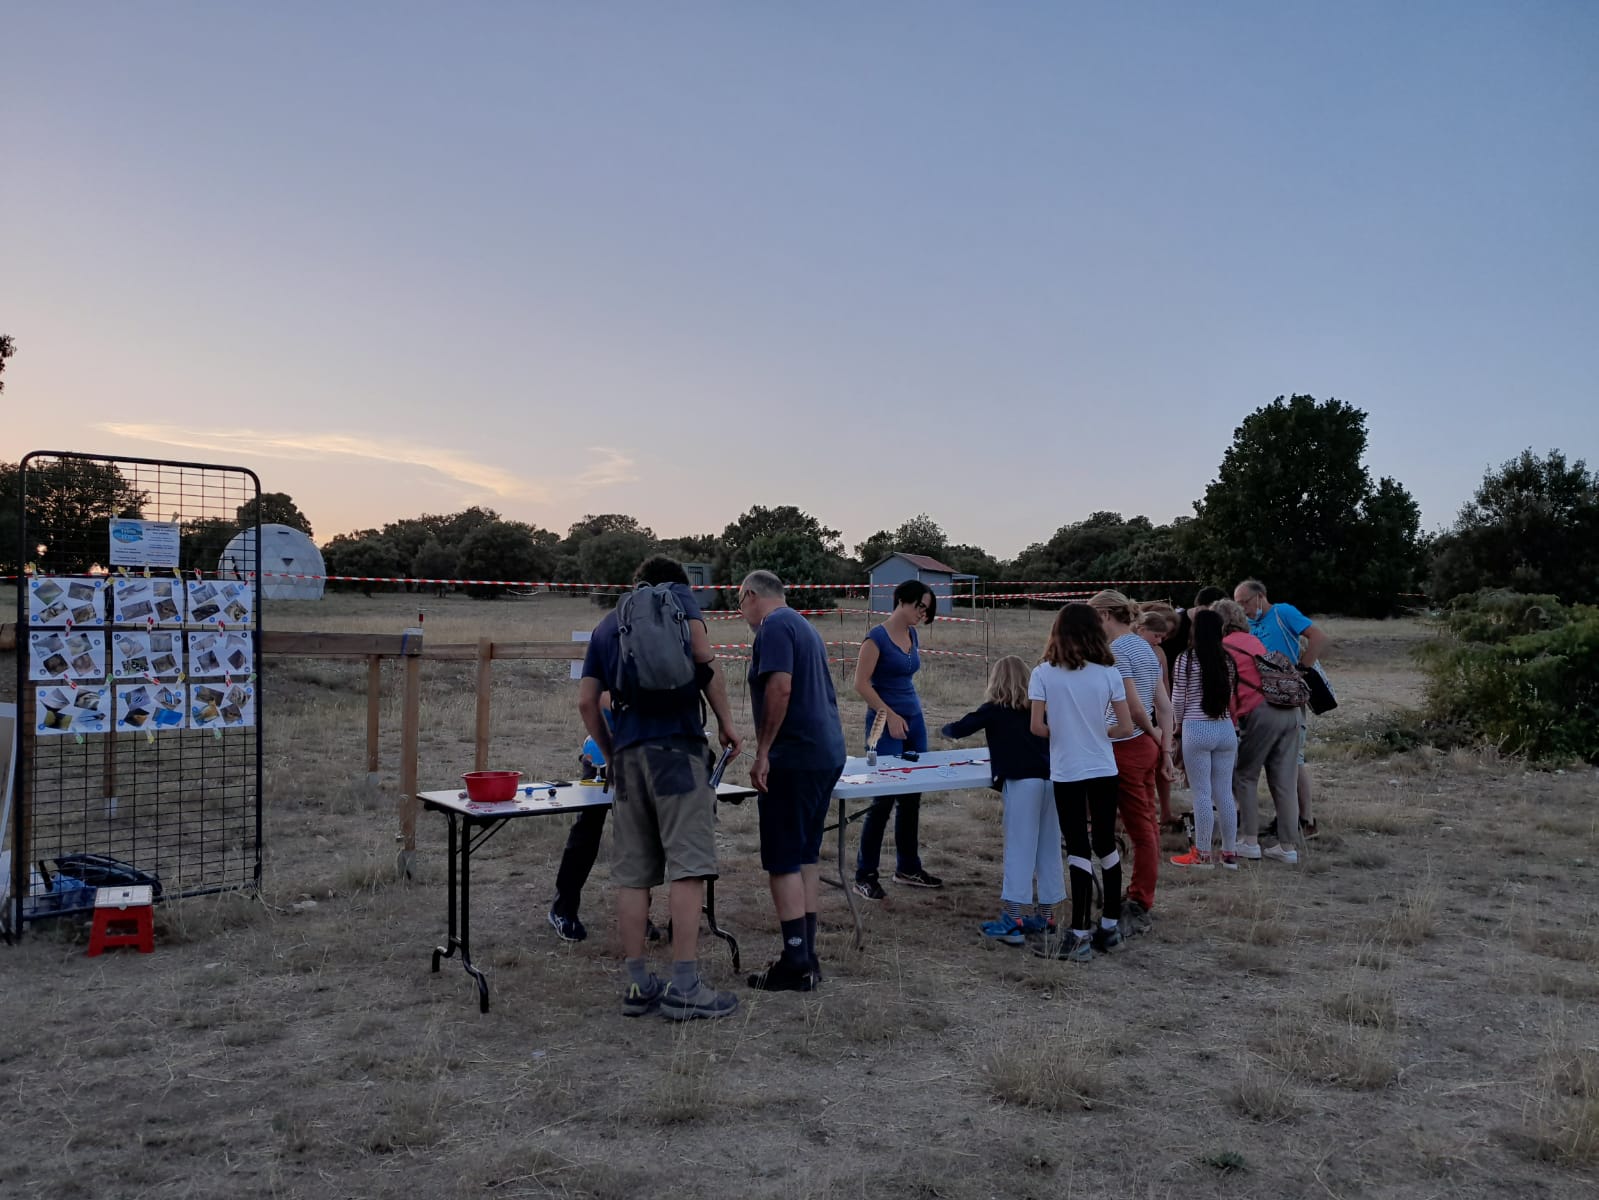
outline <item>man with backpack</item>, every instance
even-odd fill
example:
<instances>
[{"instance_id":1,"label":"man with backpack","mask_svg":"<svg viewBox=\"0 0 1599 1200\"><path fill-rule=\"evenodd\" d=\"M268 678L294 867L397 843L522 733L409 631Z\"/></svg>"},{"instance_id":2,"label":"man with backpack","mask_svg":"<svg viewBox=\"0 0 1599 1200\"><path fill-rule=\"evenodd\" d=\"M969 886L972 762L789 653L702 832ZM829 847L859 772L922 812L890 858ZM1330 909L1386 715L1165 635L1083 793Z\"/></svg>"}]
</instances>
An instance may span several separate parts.
<instances>
[{"instance_id":1,"label":"man with backpack","mask_svg":"<svg viewBox=\"0 0 1599 1200\"><path fill-rule=\"evenodd\" d=\"M617 886L618 925L628 972L621 1008L624 1016L660 1015L677 1020L724 1017L737 1010L736 996L707 987L698 973L697 950L706 879L718 876L714 838L715 794L711 786L702 697L717 720L719 742L736 754L741 747L704 622L681 565L662 555L645 560L636 573L637 586L593 630L584 661L578 704L583 723L609 765L614 835L613 881ZM645 949L650 889L669 880L673 962L670 979L664 982L649 970ZM611 693L613 730L601 710L601 696Z\"/></svg>"}]
</instances>

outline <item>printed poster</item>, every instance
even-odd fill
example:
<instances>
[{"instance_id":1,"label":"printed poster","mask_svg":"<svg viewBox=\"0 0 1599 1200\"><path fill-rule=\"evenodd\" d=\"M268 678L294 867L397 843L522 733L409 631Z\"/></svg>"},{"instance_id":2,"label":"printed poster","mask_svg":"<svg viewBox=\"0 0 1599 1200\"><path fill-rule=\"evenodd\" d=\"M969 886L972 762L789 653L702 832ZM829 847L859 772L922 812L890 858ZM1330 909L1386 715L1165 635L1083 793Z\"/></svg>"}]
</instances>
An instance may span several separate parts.
<instances>
[{"instance_id":1,"label":"printed poster","mask_svg":"<svg viewBox=\"0 0 1599 1200\"><path fill-rule=\"evenodd\" d=\"M45 629L32 631L29 635L29 678L36 681L57 680L99 680L105 678L106 634L96 631Z\"/></svg>"},{"instance_id":2,"label":"printed poster","mask_svg":"<svg viewBox=\"0 0 1599 1200\"><path fill-rule=\"evenodd\" d=\"M255 687L249 684L193 683L190 687L189 707L190 727L200 729L255 726Z\"/></svg>"},{"instance_id":3,"label":"printed poster","mask_svg":"<svg viewBox=\"0 0 1599 1200\"><path fill-rule=\"evenodd\" d=\"M176 578L148 578L117 578L114 587L114 601L115 623L166 626L182 625L185 594L183 584Z\"/></svg>"},{"instance_id":4,"label":"printed poster","mask_svg":"<svg viewBox=\"0 0 1599 1200\"><path fill-rule=\"evenodd\" d=\"M117 678L176 679L183 674L184 649L182 632L162 630L138 631L126 630L113 633L111 642L113 657L112 675Z\"/></svg>"},{"instance_id":5,"label":"printed poster","mask_svg":"<svg viewBox=\"0 0 1599 1200\"><path fill-rule=\"evenodd\" d=\"M204 624L249 625L253 623L253 585L247 581L220 581L192 580L187 582L188 596L188 618L191 623Z\"/></svg>"},{"instance_id":6,"label":"printed poster","mask_svg":"<svg viewBox=\"0 0 1599 1200\"><path fill-rule=\"evenodd\" d=\"M248 676L253 674L253 641L250 633L217 630L189 634L189 674L195 676Z\"/></svg>"},{"instance_id":7,"label":"printed poster","mask_svg":"<svg viewBox=\"0 0 1599 1200\"><path fill-rule=\"evenodd\" d=\"M115 566L157 567L174 568L179 564L180 535L178 524L111 517L109 524L110 565Z\"/></svg>"},{"instance_id":8,"label":"printed poster","mask_svg":"<svg viewBox=\"0 0 1599 1200\"><path fill-rule=\"evenodd\" d=\"M101 577L76 577L34 576L29 579L29 624L39 626L96 625L105 623L105 579Z\"/></svg>"},{"instance_id":9,"label":"printed poster","mask_svg":"<svg viewBox=\"0 0 1599 1200\"><path fill-rule=\"evenodd\" d=\"M62 685L36 688L36 729L39 736L59 736L104 733L109 730L110 708L109 689L104 686L94 687Z\"/></svg>"},{"instance_id":10,"label":"printed poster","mask_svg":"<svg viewBox=\"0 0 1599 1200\"><path fill-rule=\"evenodd\" d=\"M116 687L116 722L118 731L182 729L186 727L186 692L181 684L121 684Z\"/></svg>"}]
</instances>

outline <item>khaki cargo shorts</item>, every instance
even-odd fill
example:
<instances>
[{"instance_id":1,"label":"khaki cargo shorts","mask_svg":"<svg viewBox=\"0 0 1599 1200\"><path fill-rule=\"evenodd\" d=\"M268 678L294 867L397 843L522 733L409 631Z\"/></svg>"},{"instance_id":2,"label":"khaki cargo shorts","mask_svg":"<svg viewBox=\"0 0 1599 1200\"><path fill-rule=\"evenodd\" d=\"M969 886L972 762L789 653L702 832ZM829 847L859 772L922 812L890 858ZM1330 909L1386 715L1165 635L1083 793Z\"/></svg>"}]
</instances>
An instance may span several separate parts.
<instances>
[{"instance_id":1,"label":"khaki cargo shorts","mask_svg":"<svg viewBox=\"0 0 1599 1200\"><path fill-rule=\"evenodd\" d=\"M614 842L611 877L616 886L651 889L669 880L714 878L718 875L714 835L716 798L710 786L706 742L683 740L636 743L613 755L615 797L612 808Z\"/></svg>"}]
</instances>

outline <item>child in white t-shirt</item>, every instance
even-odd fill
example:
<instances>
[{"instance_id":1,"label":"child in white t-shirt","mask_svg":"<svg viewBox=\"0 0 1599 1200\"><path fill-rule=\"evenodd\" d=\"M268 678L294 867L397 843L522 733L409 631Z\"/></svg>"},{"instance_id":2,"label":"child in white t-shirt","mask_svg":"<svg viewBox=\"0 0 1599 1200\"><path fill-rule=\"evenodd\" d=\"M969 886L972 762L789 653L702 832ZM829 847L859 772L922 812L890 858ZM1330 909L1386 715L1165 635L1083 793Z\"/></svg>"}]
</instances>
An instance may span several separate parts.
<instances>
[{"instance_id":1,"label":"child in white t-shirt","mask_svg":"<svg viewBox=\"0 0 1599 1200\"><path fill-rule=\"evenodd\" d=\"M1033 670L1029 685L1032 732L1050 740L1050 773L1059 823L1066 839L1072 898L1071 930L1057 939L1047 939L1034 950L1042 956L1082 962L1121 944L1120 918L1122 897L1120 860L1114 836L1117 810L1117 768L1111 740L1130 735L1135 727L1129 715L1123 682L1096 611L1086 604L1072 603L1059 610L1041 664ZM1104 906L1099 929L1090 928L1094 886L1092 857L1098 857L1103 878ZM1106 728L1106 709L1113 712L1117 724Z\"/></svg>"}]
</instances>

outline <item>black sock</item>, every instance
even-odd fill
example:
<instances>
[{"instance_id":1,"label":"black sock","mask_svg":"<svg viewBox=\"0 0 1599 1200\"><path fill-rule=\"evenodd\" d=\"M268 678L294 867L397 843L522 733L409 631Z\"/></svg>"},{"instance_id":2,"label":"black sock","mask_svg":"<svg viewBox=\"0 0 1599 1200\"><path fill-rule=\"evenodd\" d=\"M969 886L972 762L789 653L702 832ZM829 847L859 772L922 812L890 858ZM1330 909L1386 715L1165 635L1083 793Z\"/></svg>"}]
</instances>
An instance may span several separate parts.
<instances>
[{"instance_id":1,"label":"black sock","mask_svg":"<svg viewBox=\"0 0 1599 1200\"><path fill-rule=\"evenodd\" d=\"M790 920L781 921L783 945L782 952L783 959L796 966L808 965L808 957L806 951L806 922L804 916Z\"/></svg>"},{"instance_id":2,"label":"black sock","mask_svg":"<svg viewBox=\"0 0 1599 1200\"><path fill-rule=\"evenodd\" d=\"M816 947L817 914L813 912L807 912L804 917L805 925L805 953L808 962L815 962L818 958Z\"/></svg>"}]
</instances>

